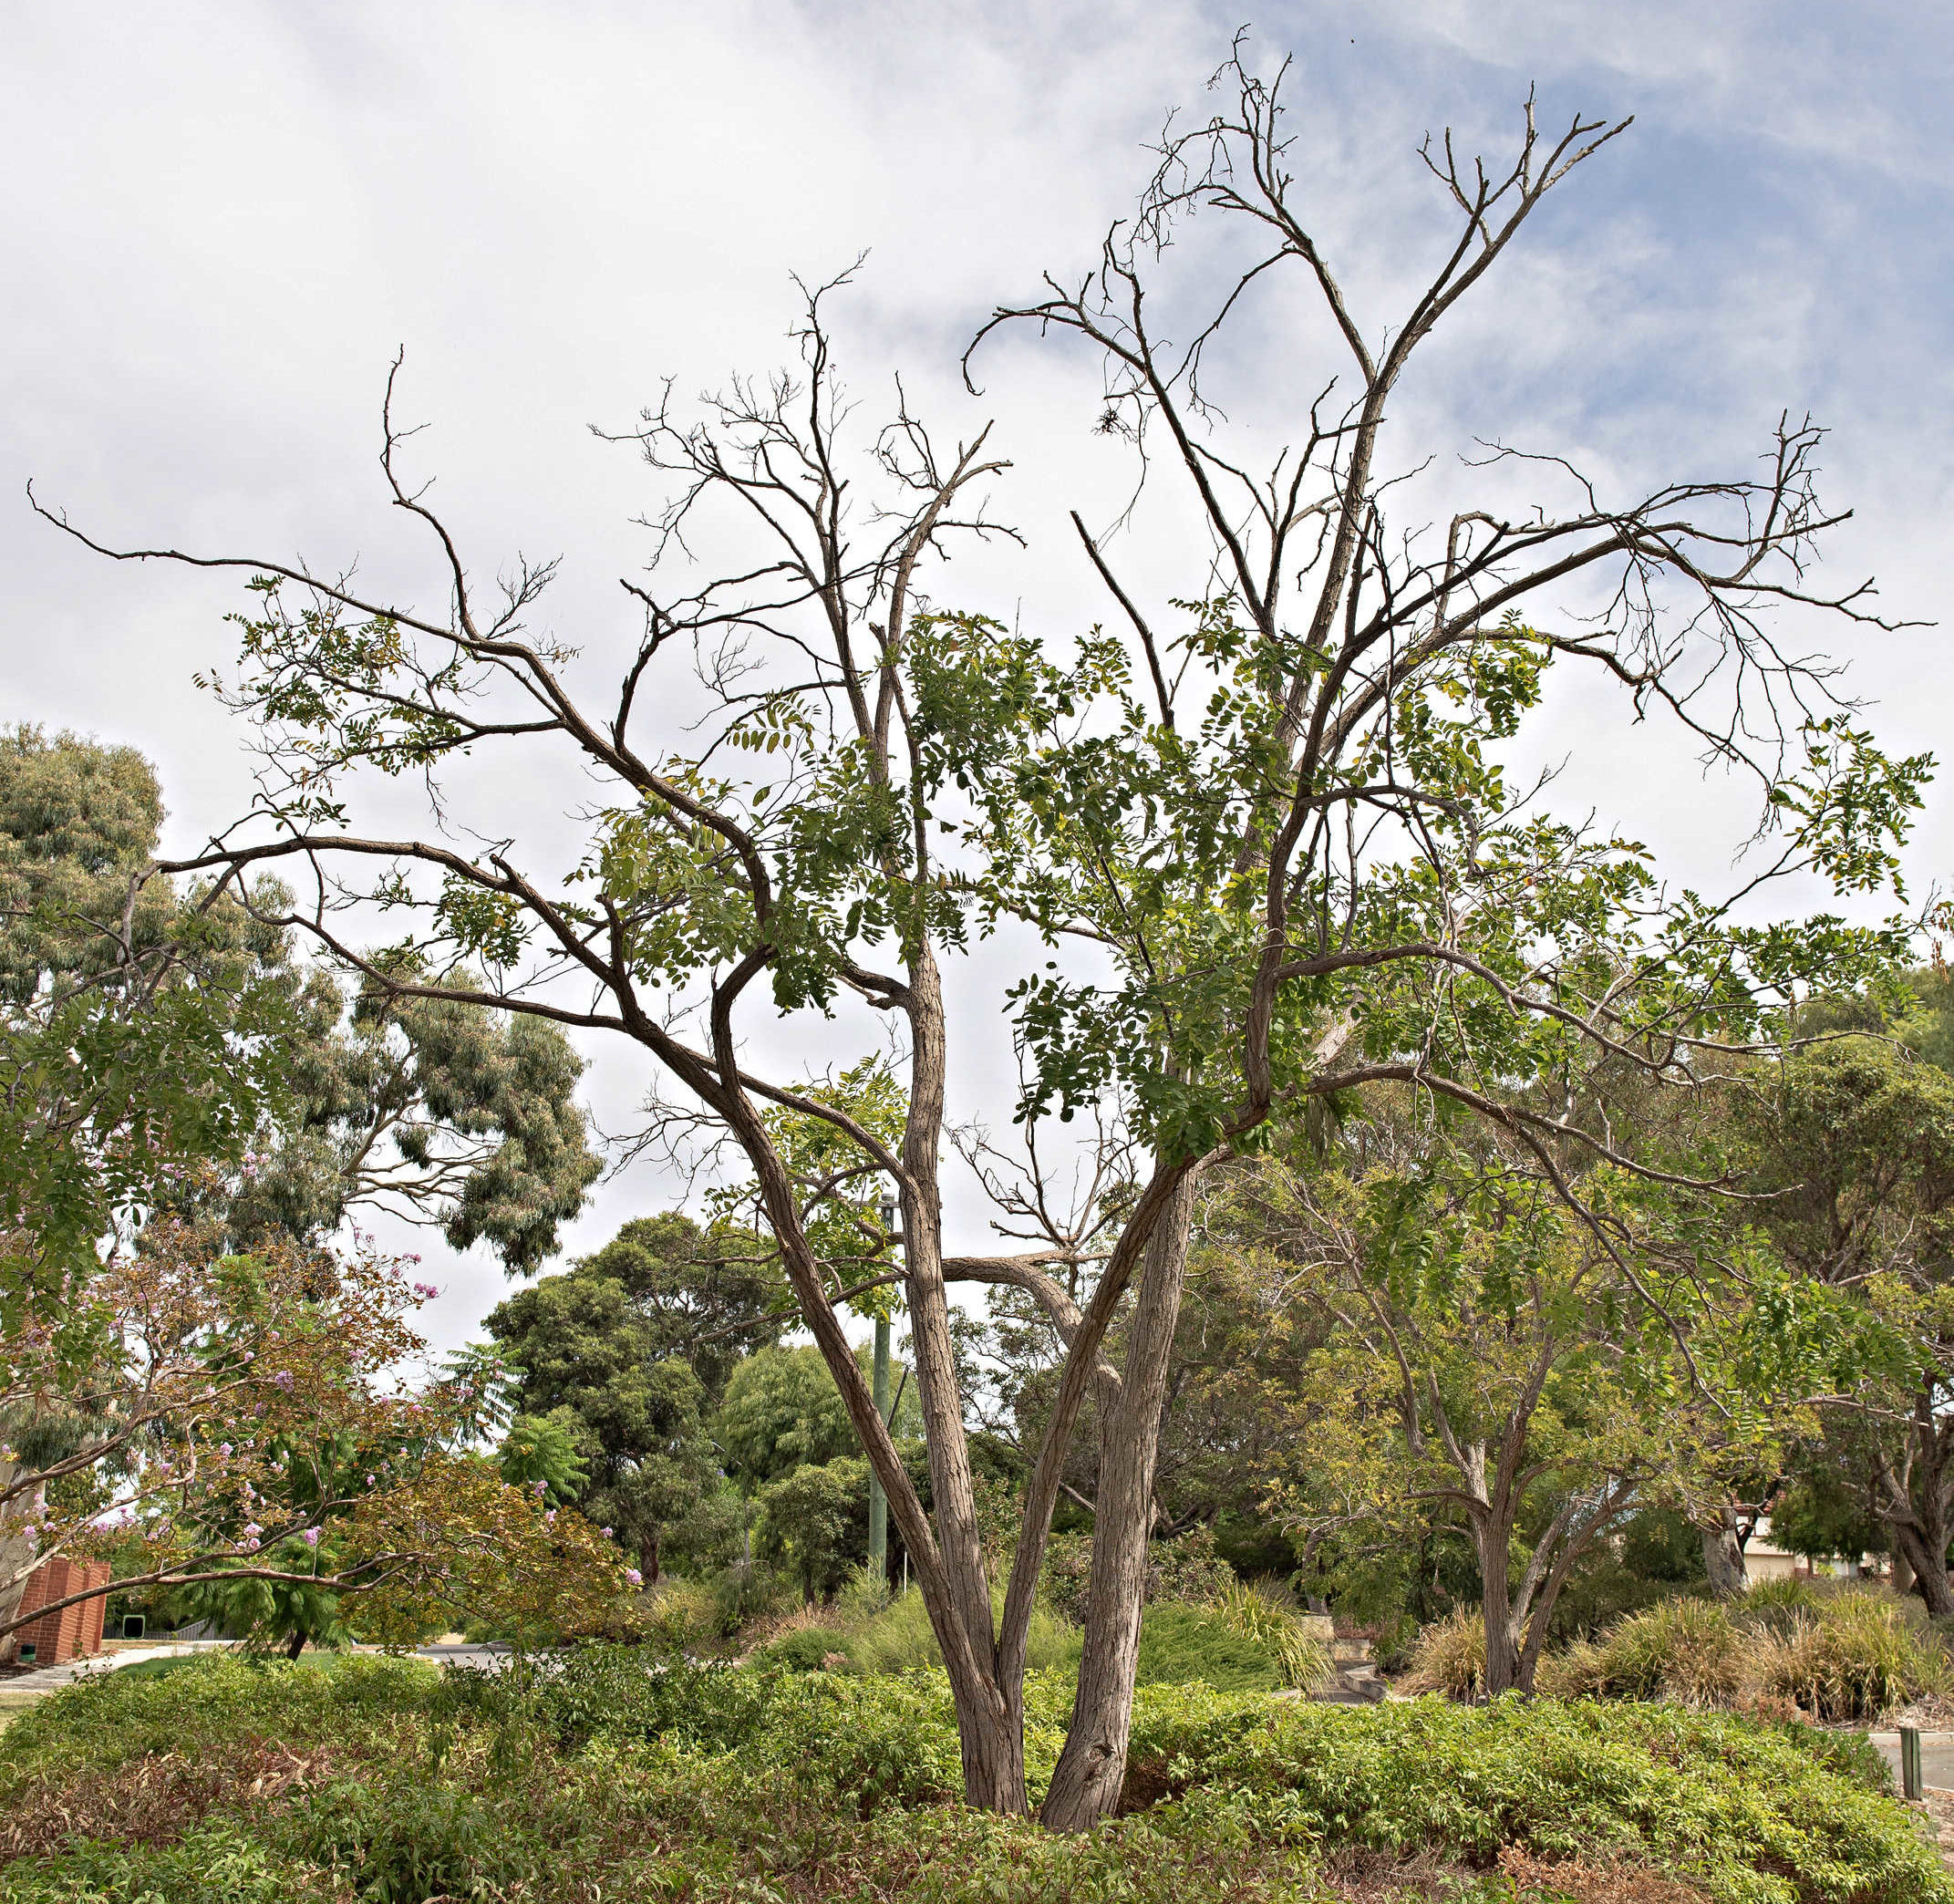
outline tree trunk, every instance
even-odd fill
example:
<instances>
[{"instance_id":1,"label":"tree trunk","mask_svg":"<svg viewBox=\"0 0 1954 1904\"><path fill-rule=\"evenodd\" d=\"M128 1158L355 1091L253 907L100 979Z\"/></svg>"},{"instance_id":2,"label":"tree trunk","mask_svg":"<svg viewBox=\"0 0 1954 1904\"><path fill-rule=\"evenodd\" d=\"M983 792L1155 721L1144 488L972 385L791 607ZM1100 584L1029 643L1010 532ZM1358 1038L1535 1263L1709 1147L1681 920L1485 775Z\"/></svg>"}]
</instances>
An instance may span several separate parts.
<instances>
[{"instance_id":1,"label":"tree trunk","mask_svg":"<svg viewBox=\"0 0 1954 1904\"><path fill-rule=\"evenodd\" d=\"M1916 1523L1891 1523L1897 1557L1913 1569L1915 1585L1930 1617L1936 1620L1954 1619L1954 1584L1950 1584L1946 1557L1946 1527L1922 1526Z\"/></svg>"},{"instance_id":2,"label":"tree trunk","mask_svg":"<svg viewBox=\"0 0 1954 1904\"><path fill-rule=\"evenodd\" d=\"M1172 1346L1179 1316L1196 1181L1190 1171L1176 1187L1149 1237L1117 1402L1101 1416L1101 1467L1097 1498L1083 1652L1071 1723L1040 1817L1051 1830L1084 1830L1116 1809L1123 1785L1130 1733L1161 1422Z\"/></svg>"},{"instance_id":3,"label":"tree trunk","mask_svg":"<svg viewBox=\"0 0 1954 1904\"><path fill-rule=\"evenodd\" d=\"M1473 1527L1482 1574L1482 1603L1485 1631L1485 1693L1489 1701L1518 1687L1520 1679L1520 1637L1514 1630L1510 1574L1510 1526L1491 1512L1473 1516Z\"/></svg>"},{"instance_id":4,"label":"tree trunk","mask_svg":"<svg viewBox=\"0 0 1954 1904\"><path fill-rule=\"evenodd\" d=\"M646 1586L655 1585L660 1578L660 1544L657 1531L641 1534L639 1540L640 1569Z\"/></svg>"},{"instance_id":5,"label":"tree trunk","mask_svg":"<svg viewBox=\"0 0 1954 1904\"><path fill-rule=\"evenodd\" d=\"M996 1635L949 1324L942 1258L939 1154L945 1096L946 1052L940 976L926 940L911 958L908 1013L912 1037L910 1098L901 1155L908 1180L901 1196L905 1278L916 1387L924 1419L936 1533L947 1581L949 1609L929 1609L938 1630L946 1611L961 1625L976 1666L973 1677L951 1671L968 1804L1021 1815L1027 1808L1023 1767L1021 1682L1000 1684Z\"/></svg>"},{"instance_id":6,"label":"tree trunk","mask_svg":"<svg viewBox=\"0 0 1954 1904\"><path fill-rule=\"evenodd\" d=\"M1737 1514L1727 1503L1721 1506L1716 1525L1700 1528L1703 1559L1710 1587L1717 1596L1729 1599L1741 1599L1749 1587L1743 1546Z\"/></svg>"},{"instance_id":7,"label":"tree trunk","mask_svg":"<svg viewBox=\"0 0 1954 1904\"><path fill-rule=\"evenodd\" d=\"M285 1655L289 1661L297 1661L306 1644L306 1634L301 1630L294 1633L285 1650Z\"/></svg>"}]
</instances>

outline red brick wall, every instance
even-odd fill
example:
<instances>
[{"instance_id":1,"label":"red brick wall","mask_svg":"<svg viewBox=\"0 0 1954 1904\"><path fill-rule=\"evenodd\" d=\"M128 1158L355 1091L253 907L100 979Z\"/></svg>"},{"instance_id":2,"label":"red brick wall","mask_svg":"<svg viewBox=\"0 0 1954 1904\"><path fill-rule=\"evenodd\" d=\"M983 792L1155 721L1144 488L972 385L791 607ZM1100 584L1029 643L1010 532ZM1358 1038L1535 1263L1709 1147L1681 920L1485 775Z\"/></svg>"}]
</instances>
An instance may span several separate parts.
<instances>
[{"instance_id":1,"label":"red brick wall","mask_svg":"<svg viewBox=\"0 0 1954 1904\"><path fill-rule=\"evenodd\" d=\"M23 1645L36 1647L35 1665L57 1664L101 1650L106 1593L47 1613L15 1630L4 1642L6 1657L16 1657ZM107 1562L82 1563L58 1557L43 1562L26 1580L18 1611L25 1614L87 1589L107 1587L111 1570Z\"/></svg>"}]
</instances>

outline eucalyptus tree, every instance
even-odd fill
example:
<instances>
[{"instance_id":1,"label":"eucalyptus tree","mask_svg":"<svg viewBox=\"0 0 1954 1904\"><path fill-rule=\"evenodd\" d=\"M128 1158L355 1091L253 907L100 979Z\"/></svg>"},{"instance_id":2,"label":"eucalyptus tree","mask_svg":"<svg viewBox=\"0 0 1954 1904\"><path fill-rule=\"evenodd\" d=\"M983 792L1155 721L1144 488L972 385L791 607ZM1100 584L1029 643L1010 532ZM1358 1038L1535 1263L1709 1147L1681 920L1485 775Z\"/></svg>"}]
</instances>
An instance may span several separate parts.
<instances>
[{"instance_id":1,"label":"eucalyptus tree","mask_svg":"<svg viewBox=\"0 0 1954 1904\"><path fill-rule=\"evenodd\" d=\"M1112 367L1104 411L1147 450L1161 440L1218 554L1184 606L1150 612L1120 579L1105 538L1080 535L1123 620L1069 642L940 609L943 563L970 539L1006 537L986 498L1005 468L985 427L944 448L900 394L879 433L843 398L832 355L829 288L808 296L794 373L734 383L688 413L663 399L629 435L661 486L648 574L624 584L635 626L561 642L532 626L551 566L516 564L492 594L408 473L389 379L381 466L390 502L429 535L431 608L275 557L88 546L239 572L254 591L228 695L274 771L253 816L173 866L229 892L272 865L305 883L303 900L270 913L390 998L485 1004L638 1046L676 1095L663 1114L737 1154L750 1174L802 1320L829 1366L910 1557L949 1672L972 1803L1025 1805L1020 1689L1035 1586L1080 1408L1096 1383L1104 1426L1091 1622L1072 1732L1043 1816L1075 1826L1113 1806L1123 1773L1157 1423L1198 1178L1268 1126L1370 1080L1440 1092L1552 1156L1554 1112L1508 1102L1504 1079L1538 1073L1556 1041L1597 1041L1658 1071L1688 1069L1690 1032L1789 978L1823 936L1738 932L1706 901L1665 902L1636 850L1535 813L1505 787L1493 751L1536 705L1548 662L1577 661L1623 686L1623 727L1663 709L1724 758L1754 765L1786 834L1782 861L1880 878L1914 783L1826 713L1792 760L1745 737L1797 730L1818 685L1774 646L1768 614L1787 603L1867 619L1863 593L1825 600L1802 579L1835 517L1812 494L1816 430L1786 423L1772 438L1763 477L1675 481L1621 502L1581 487L1566 511L1463 510L1430 556L1387 531L1386 409L1411 356L1505 252L1549 191L1620 129L1577 119L1558 140L1540 136L1530 103L1511 164L1493 171L1437 159L1451 225L1429 285L1390 326L1356 316L1306 222L1281 129L1279 95L1235 55L1214 122L1164 138L1157 173L1087 278L996 317L1080 337ZM972 999L972 1037L1008 1022L1026 1062L1025 1125L1105 1108L1133 1164L1116 1193L1073 1211L1029 1163L1022 1248L982 1257L946 1251L943 1157L954 999L945 966L1002 919L1028 922L1049 945L999 999ZM949 1287L957 1278L1025 1288L1053 1318L1067 1356L1029 1474L1000 1620L994 1618L953 1349ZM1321 304L1356 379L1348 409L1325 408L1263 481L1218 449L1199 383L1252 295ZM905 1299L930 1464L927 1516L851 1350L838 1305L860 1287L811 1239L810 1222L877 1171L898 1189ZM458 812L464 753L512 776L574 772L586 821L577 842L357 831L356 802L412 772ZM781 1020L847 1011L899 1028L902 1115L894 1141L762 1057ZM1153 332L1146 288L1181 221L1199 211L1252 251L1178 350ZM833 1132L856 1160L812 1183L782 1157L780 1114ZM412 921L413 970L362 956L348 923L367 901ZM1597 939L1629 943L1634 989L1583 995ZM1605 614L1561 633L1549 622L1564 583L1601 575ZM1057 949L1086 941L1102 974L1089 983ZM1122 1319L1121 1366L1101 1352Z\"/></svg>"}]
</instances>

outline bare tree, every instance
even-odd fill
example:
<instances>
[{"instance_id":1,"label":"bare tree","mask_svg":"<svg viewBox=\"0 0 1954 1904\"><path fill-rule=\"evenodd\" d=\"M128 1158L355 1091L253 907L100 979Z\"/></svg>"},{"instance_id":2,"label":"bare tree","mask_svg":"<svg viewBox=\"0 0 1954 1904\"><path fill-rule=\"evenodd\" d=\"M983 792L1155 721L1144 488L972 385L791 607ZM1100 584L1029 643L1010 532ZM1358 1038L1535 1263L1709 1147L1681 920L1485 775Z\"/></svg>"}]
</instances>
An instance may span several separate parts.
<instances>
[{"instance_id":1,"label":"bare tree","mask_svg":"<svg viewBox=\"0 0 1954 1904\"><path fill-rule=\"evenodd\" d=\"M446 605L430 613L284 561L88 546L253 575L235 704L264 737L269 771L260 813L181 864L233 891L271 862L312 886L279 922L307 933L382 998L461 999L636 1042L684 1096L677 1107L750 1168L801 1312L832 1371L908 1549L950 1674L971 1803L1022 1809L1021 1683L1029 1617L1069 1445L1090 1386L1112 1381L1086 1652L1072 1733L1044 1817L1073 1827L1111 1808L1122 1775L1163 1369L1178 1311L1194 1183L1270 1120L1370 1080L1411 1081L1500 1121L1543 1154L1581 1134L1501 1093L1502 1042L1531 1037L1597 1040L1662 1074L1688 1069L1690 1027L1731 994L1744 953L1712 908L1669 916L1622 853L1520 814L1463 738L1509 733L1554 654L1592 661L1736 758L1751 759L1743 729L1701 718L1702 662L1795 696L1812 682L1770 644L1760 611L1794 599L1814 539L1832 523L1809 492L1814 430L1785 426L1763 481L1673 485L1621 510L1590 499L1566 517L1461 514L1435 560L1387 540L1377 459L1387 399L1411 352L1488 268L1550 189L1612 132L1583 123L1549 148L1527 114L1518 159L1499 180L1440 160L1461 233L1409 319L1375 355L1291 203L1276 94L1236 58L1224 71L1232 109L1196 134L1170 136L1141 212L1080 288L998 314L1081 336L1111 364L1108 412L1143 442L1163 429L1216 545L1221 579L1186 636L1161 639L1092 536L1080 533L1132 626L1064 655L978 616L933 612L924 594L959 540L1004 534L981 501L1002 469L986 430L942 450L905 400L861 449L832 360L824 290L808 296L796 376L733 386L688 423L664 401L631 437L668 490L616 688L596 701L574 689L574 652L527 630L551 567L521 564L491 604L474 585L457 534L405 480L390 390L382 466L392 501L432 537ZM942 962L1003 916L1027 919L1055 947L1082 936L1119 973L1111 986L1035 970L1008 997L1028 1072L1027 1121L1103 1104L1140 1148L1111 1227L1056 1224L1028 1248L983 1258L945 1256L941 1173L949 1034ZM926 1516L857 1369L837 1307L849 1289L808 1237L810 1194L777 1141L781 1114L832 1130L900 1190L904 1279L935 1506ZM1067 1348L995 1624L951 1342L952 1280L1014 1283L1046 1307ZM1336 316L1362 393L1260 481L1226 462L1207 439L1199 371L1248 288L1297 272ZM345 809L365 769L424 774L439 810L445 766L461 752L574 764L603 791L580 862L553 868L538 847L357 834ZM854 1001L899 1025L906 1086L899 1136L885 1139L835 1097L754 1068L741 1040L782 1016ZM1185 348L1153 336L1142 280L1175 220L1218 211L1267 246ZM1647 930L1646 961L1669 976L1666 1010L1625 1023L1614 994L1584 997L1583 944L1600 931ZM1517 613L1556 583L1613 564L1615 613L1573 636L1536 632ZM348 912L378 902L417 919L418 972L358 952ZM658 674L689 647L707 710L685 751L656 731L671 701ZM1805 862L1838 832L1838 802L1815 782L1785 862ZM746 553L705 581L692 554L729 536ZM1659 578L1694 592L1680 629L1659 611ZM1122 1366L1101 1359L1108 1327L1130 1301Z\"/></svg>"}]
</instances>

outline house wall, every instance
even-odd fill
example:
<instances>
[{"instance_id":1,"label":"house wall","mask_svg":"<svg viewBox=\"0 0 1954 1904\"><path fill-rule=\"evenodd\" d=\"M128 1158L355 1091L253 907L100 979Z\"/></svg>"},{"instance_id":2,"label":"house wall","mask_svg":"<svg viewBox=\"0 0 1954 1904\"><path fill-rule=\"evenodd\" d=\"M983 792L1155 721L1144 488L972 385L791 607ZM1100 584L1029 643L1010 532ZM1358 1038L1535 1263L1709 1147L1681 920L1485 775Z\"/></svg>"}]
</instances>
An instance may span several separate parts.
<instances>
[{"instance_id":1,"label":"house wall","mask_svg":"<svg viewBox=\"0 0 1954 1904\"><path fill-rule=\"evenodd\" d=\"M43 1562L26 1580L18 1610L26 1614L47 1605L52 1609L0 1640L0 1659L16 1660L23 1646L34 1646L36 1666L57 1664L102 1650L106 1593L55 1609L50 1605L76 1593L108 1586L111 1569L108 1562L82 1563L57 1557Z\"/></svg>"}]
</instances>

